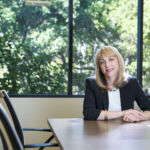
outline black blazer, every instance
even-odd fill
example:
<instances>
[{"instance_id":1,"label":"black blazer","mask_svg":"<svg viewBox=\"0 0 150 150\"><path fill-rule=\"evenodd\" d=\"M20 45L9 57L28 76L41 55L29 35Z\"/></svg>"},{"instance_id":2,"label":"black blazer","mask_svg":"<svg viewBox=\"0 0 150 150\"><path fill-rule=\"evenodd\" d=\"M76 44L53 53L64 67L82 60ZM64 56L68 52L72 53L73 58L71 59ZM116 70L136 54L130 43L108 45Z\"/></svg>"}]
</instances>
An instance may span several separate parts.
<instances>
[{"instance_id":1,"label":"black blazer","mask_svg":"<svg viewBox=\"0 0 150 150\"><path fill-rule=\"evenodd\" d=\"M108 110L109 102L108 97L108 93L107 91L103 92L101 90L97 84L95 78L90 78L86 79L86 88L84 100L83 109L84 119L87 120L97 120L98 117L102 109L103 110ZM143 111L148 110L150 110L150 102L148 99L148 97L146 97L139 84L136 78L132 77L129 77L128 81L129 82L119 89L120 91L121 106L122 110L133 109L134 109L134 101L136 101L138 105Z\"/></svg>"}]
</instances>

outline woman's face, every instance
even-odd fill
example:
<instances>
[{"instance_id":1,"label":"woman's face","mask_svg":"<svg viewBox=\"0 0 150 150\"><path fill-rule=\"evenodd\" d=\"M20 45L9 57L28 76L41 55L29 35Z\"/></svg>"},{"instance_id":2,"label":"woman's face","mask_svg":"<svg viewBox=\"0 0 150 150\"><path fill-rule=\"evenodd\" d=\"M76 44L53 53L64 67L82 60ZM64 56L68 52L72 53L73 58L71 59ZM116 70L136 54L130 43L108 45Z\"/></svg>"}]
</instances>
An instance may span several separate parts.
<instances>
[{"instance_id":1,"label":"woman's face","mask_svg":"<svg viewBox=\"0 0 150 150\"><path fill-rule=\"evenodd\" d=\"M119 65L118 60L116 56L104 56L100 59L99 63L100 65L100 69L101 71L104 75L106 79L109 78L107 79L114 78L114 80L117 76L117 74L119 70Z\"/></svg>"}]
</instances>

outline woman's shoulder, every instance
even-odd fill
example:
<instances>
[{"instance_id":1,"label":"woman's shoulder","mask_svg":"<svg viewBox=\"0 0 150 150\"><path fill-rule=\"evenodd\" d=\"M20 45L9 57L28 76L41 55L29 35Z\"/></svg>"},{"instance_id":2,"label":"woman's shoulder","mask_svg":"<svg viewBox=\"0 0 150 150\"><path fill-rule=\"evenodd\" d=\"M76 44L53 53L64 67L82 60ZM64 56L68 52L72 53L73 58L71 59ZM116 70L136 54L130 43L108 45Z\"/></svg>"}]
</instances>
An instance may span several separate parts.
<instances>
[{"instance_id":1,"label":"woman's shoulder","mask_svg":"<svg viewBox=\"0 0 150 150\"><path fill-rule=\"evenodd\" d=\"M96 81L96 77L95 76L91 76L86 79L86 83L89 83L93 85L97 85Z\"/></svg>"},{"instance_id":2,"label":"woman's shoulder","mask_svg":"<svg viewBox=\"0 0 150 150\"><path fill-rule=\"evenodd\" d=\"M101 91L99 86L97 85L96 81L96 77L92 76L91 76L87 78L86 81L86 87L91 89L96 92L100 92Z\"/></svg>"},{"instance_id":3,"label":"woman's shoulder","mask_svg":"<svg viewBox=\"0 0 150 150\"><path fill-rule=\"evenodd\" d=\"M135 76L129 75L128 75L127 79L130 83L131 82L137 81L137 78Z\"/></svg>"},{"instance_id":4,"label":"woman's shoulder","mask_svg":"<svg viewBox=\"0 0 150 150\"><path fill-rule=\"evenodd\" d=\"M137 84L138 82L137 78L134 76L128 74L127 77L127 85Z\"/></svg>"},{"instance_id":5,"label":"woman's shoulder","mask_svg":"<svg viewBox=\"0 0 150 150\"><path fill-rule=\"evenodd\" d=\"M95 76L91 76L86 79L87 80L92 81L96 81L96 80Z\"/></svg>"}]
</instances>

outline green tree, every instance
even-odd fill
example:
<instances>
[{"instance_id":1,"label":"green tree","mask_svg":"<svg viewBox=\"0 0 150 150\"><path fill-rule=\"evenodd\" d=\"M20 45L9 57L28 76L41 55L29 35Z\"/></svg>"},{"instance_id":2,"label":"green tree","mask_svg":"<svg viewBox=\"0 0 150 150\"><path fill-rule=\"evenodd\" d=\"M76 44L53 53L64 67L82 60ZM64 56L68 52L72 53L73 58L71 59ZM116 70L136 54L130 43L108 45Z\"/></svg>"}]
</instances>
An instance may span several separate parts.
<instances>
[{"instance_id":1,"label":"green tree","mask_svg":"<svg viewBox=\"0 0 150 150\"><path fill-rule=\"evenodd\" d=\"M0 88L5 89L12 94L16 93L19 94L67 94L68 68L68 1L64 0L59 0L51 1L51 6L26 6L23 0L0 0L0 67L1 71L0 76ZM119 0L74 0L73 3L73 94L84 94L85 84L85 79L90 76L94 75L95 69L95 59L94 57L98 49L104 45L112 45L118 48L124 58L126 67L126 71L132 75L136 76L136 72L137 62L136 58L137 44L137 0L133 1ZM145 1L144 10L144 43L143 66L143 83L145 91L148 91L150 77L149 62L148 62L150 55L149 47L150 43L149 20L149 11L148 7L150 3L150 0Z\"/></svg>"},{"instance_id":2,"label":"green tree","mask_svg":"<svg viewBox=\"0 0 150 150\"><path fill-rule=\"evenodd\" d=\"M68 6L66 5L64 6L65 1L57 1L56 3L49 7L42 6L38 7L32 6L26 6L22 0L12 0L11 3L6 0L1 1L0 28L0 37L1 35L0 44L1 48L0 53L0 67L2 71L0 81L0 85L1 89L6 89L9 93L28 94L63 94L67 92L67 41L68 43L67 35L67 20Z\"/></svg>"},{"instance_id":3,"label":"green tree","mask_svg":"<svg viewBox=\"0 0 150 150\"><path fill-rule=\"evenodd\" d=\"M74 47L74 83L73 81L74 87L74 92L78 91L79 92L84 93L85 86L84 81L88 76L94 75L95 65L95 60L94 56L95 56L97 50L104 45L112 45L118 48L124 58L126 67L126 71L133 75L136 75L136 48L137 36L136 38L137 32L137 1L131 1L121 0L123 1L115 0L107 0L103 1L95 0L96 1L90 0L84 0L76 4L75 11L77 15L74 18Z\"/></svg>"}]
</instances>

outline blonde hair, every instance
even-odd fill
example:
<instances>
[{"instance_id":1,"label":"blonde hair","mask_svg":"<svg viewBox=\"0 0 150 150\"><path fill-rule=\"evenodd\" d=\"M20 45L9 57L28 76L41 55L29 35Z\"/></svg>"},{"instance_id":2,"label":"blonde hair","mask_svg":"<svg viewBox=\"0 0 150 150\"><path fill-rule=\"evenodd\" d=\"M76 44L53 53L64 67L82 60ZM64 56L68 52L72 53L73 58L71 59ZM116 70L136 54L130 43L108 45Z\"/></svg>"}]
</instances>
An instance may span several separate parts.
<instances>
[{"instance_id":1,"label":"blonde hair","mask_svg":"<svg viewBox=\"0 0 150 150\"><path fill-rule=\"evenodd\" d=\"M117 76L115 80L114 85L117 88L119 88L123 86L127 81L127 77L125 75L124 66L124 62L122 57L118 50L116 48L112 46L105 46L103 47L97 52L96 57L96 82L99 87L103 90L105 91L106 90L111 90L107 87L106 83L106 80L103 74L100 69L100 58L101 60L103 56L114 56L118 59L119 69Z\"/></svg>"}]
</instances>

